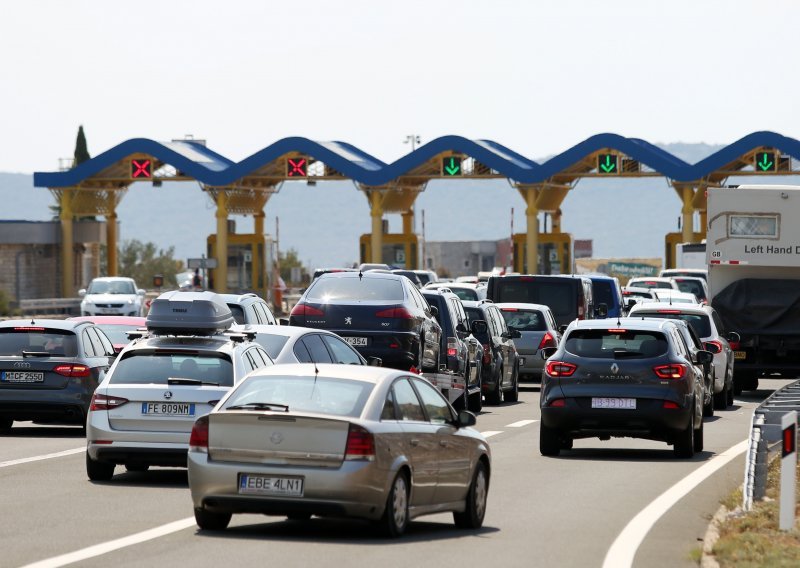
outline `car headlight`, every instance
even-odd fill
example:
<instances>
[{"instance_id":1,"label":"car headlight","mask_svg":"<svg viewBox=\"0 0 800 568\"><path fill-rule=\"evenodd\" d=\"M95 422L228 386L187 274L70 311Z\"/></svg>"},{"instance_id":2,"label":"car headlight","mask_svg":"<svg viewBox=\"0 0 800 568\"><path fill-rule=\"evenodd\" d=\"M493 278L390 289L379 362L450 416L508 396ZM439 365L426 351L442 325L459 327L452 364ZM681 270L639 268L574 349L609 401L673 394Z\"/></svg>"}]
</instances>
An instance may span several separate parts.
<instances>
[{"instance_id":1,"label":"car headlight","mask_svg":"<svg viewBox=\"0 0 800 568\"><path fill-rule=\"evenodd\" d=\"M134 300L133 299L129 299L128 298L127 303L130 305L134 304Z\"/></svg>"}]
</instances>

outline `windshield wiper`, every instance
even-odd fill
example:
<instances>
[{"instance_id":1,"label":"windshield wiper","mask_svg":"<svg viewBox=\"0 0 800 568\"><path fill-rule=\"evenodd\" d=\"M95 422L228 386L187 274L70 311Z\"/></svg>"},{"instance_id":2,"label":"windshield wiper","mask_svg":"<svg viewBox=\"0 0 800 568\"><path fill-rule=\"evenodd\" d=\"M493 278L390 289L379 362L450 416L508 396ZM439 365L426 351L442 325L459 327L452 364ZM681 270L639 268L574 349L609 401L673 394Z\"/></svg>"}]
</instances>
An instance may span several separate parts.
<instances>
[{"instance_id":1,"label":"windshield wiper","mask_svg":"<svg viewBox=\"0 0 800 568\"><path fill-rule=\"evenodd\" d=\"M47 357L51 356L50 352L46 351L22 351L22 356L25 357Z\"/></svg>"},{"instance_id":2,"label":"windshield wiper","mask_svg":"<svg viewBox=\"0 0 800 568\"><path fill-rule=\"evenodd\" d=\"M282 410L285 412L289 412L289 407L290 406L278 403L256 402L226 407L225 410Z\"/></svg>"},{"instance_id":3,"label":"windshield wiper","mask_svg":"<svg viewBox=\"0 0 800 568\"><path fill-rule=\"evenodd\" d=\"M171 377L167 379L168 384L185 385L205 385L220 386L220 383L216 382L203 381L196 379L175 377Z\"/></svg>"}]
</instances>

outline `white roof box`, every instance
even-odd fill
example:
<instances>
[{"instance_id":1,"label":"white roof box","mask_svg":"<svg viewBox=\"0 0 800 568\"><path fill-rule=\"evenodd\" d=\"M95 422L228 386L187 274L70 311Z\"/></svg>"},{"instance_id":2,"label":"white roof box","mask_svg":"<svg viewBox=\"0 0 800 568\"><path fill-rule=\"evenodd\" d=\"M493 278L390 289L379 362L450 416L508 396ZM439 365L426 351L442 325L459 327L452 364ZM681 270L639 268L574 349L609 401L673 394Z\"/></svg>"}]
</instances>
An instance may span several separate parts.
<instances>
[{"instance_id":1,"label":"white roof box","mask_svg":"<svg viewBox=\"0 0 800 568\"><path fill-rule=\"evenodd\" d=\"M156 335L213 335L225 331L235 322L230 310L223 299L214 292L189 292L173 291L164 293L152 302L146 321L147 328L150 333Z\"/></svg>"}]
</instances>

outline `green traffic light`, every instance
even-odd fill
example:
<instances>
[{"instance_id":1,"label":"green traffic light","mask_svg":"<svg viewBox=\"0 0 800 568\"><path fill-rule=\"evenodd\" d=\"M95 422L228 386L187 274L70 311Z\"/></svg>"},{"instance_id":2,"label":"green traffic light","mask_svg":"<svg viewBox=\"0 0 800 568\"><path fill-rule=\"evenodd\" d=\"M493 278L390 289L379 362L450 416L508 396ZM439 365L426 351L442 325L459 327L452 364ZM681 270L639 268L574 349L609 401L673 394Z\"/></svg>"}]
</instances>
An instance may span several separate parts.
<instances>
[{"instance_id":1,"label":"green traffic light","mask_svg":"<svg viewBox=\"0 0 800 568\"><path fill-rule=\"evenodd\" d=\"M761 152L756 155L756 167L757 171L765 172L770 171L776 171L775 154L768 152Z\"/></svg>"},{"instance_id":2,"label":"green traffic light","mask_svg":"<svg viewBox=\"0 0 800 568\"><path fill-rule=\"evenodd\" d=\"M606 174L613 174L618 173L618 156L611 154L599 154L598 157L598 164L597 168L599 173Z\"/></svg>"},{"instance_id":3,"label":"green traffic light","mask_svg":"<svg viewBox=\"0 0 800 568\"><path fill-rule=\"evenodd\" d=\"M443 158L442 165L442 171L445 176L458 176L462 175L462 166L461 168L462 160L460 157L447 157Z\"/></svg>"}]
</instances>

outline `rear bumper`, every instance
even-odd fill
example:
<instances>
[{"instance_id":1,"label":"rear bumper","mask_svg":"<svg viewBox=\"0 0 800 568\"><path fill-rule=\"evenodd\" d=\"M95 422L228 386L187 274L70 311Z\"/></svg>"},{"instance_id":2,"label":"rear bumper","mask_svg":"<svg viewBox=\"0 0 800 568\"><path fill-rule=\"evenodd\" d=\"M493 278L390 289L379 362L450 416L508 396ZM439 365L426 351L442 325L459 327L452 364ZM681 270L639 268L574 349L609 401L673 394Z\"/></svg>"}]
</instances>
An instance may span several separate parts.
<instances>
[{"instance_id":1,"label":"rear bumper","mask_svg":"<svg viewBox=\"0 0 800 568\"><path fill-rule=\"evenodd\" d=\"M110 427L106 410L90 412L87 422L87 452L92 459L121 464L131 463L161 466L186 467L186 457L190 432L168 432L133 430L115 430Z\"/></svg>"},{"instance_id":2,"label":"rear bumper","mask_svg":"<svg viewBox=\"0 0 800 568\"><path fill-rule=\"evenodd\" d=\"M393 332L379 333L337 329L332 329L331 331L344 338L351 337L368 337L368 346L353 346L364 358L377 357L382 359L384 367L396 368L406 370L418 364L419 336L412 332Z\"/></svg>"},{"instance_id":3,"label":"rear bumper","mask_svg":"<svg viewBox=\"0 0 800 568\"><path fill-rule=\"evenodd\" d=\"M68 424L85 424L90 400L88 396L83 401L73 393L66 395L61 392L58 396L52 396L42 397L42 401L20 400L0 400L0 417L10 418L15 421L26 421L49 422ZM39 391L40 396L48 391Z\"/></svg>"},{"instance_id":4,"label":"rear bumper","mask_svg":"<svg viewBox=\"0 0 800 568\"><path fill-rule=\"evenodd\" d=\"M534 351L518 351L519 357L524 359L524 363L519 368L519 377L531 378L540 381L545 362L541 357L538 349Z\"/></svg>"},{"instance_id":5,"label":"rear bumper","mask_svg":"<svg viewBox=\"0 0 800 568\"><path fill-rule=\"evenodd\" d=\"M178 467L186 467L188 447L178 448L140 448L109 445L111 446L94 445L93 451L89 450L89 455L94 459L120 465L127 464L141 464L153 466Z\"/></svg>"}]
</instances>

